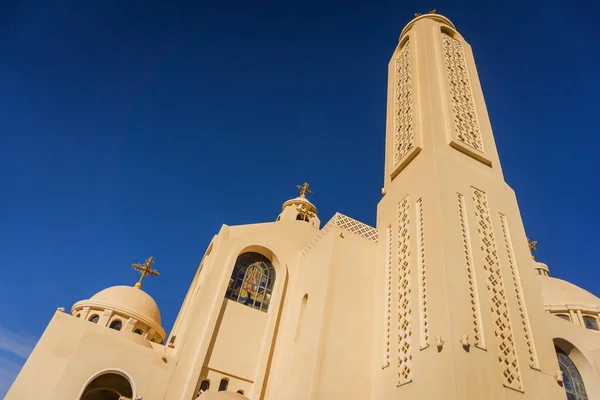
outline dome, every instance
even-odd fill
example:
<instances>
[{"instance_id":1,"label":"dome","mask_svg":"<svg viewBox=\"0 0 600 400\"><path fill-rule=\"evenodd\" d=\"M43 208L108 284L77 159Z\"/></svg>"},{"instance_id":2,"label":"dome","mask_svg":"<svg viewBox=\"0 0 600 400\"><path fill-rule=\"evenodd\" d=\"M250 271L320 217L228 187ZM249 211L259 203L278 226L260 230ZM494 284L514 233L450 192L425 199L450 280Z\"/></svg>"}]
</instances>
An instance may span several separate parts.
<instances>
[{"instance_id":1,"label":"dome","mask_svg":"<svg viewBox=\"0 0 600 400\"><path fill-rule=\"evenodd\" d=\"M161 326L161 318L160 311L154 299L145 292L135 287L129 286L112 286L97 293L89 299L78 302L71 308L74 310L89 307L92 309L110 309L117 313L134 318L146 324L152 328L162 336L166 336L164 330Z\"/></svg>"},{"instance_id":2,"label":"dome","mask_svg":"<svg viewBox=\"0 0 600 400\"><path fill-rule=\"evenodd\" d=\"M282 206L282 211L288 206L296 204L297 205L306 205L311 212L317 213L317 210L315 206L305 197L300 196L293 199L287 200Z\"/></svg>"},{"instance_id":3,"label":"dome","mask_svg":"<svg viewBox=\"0 0 600 400\"><path fill-rule=\"evenodd\" d=\"M538 276L541 287L542 297L543 303L546 308L550 307L557 309L567 309L567 306L580 306L584 309L582 310L600 312L600 299L589 292L569 282L556 278L545 276Z\"/></svg>"}]
</instances>

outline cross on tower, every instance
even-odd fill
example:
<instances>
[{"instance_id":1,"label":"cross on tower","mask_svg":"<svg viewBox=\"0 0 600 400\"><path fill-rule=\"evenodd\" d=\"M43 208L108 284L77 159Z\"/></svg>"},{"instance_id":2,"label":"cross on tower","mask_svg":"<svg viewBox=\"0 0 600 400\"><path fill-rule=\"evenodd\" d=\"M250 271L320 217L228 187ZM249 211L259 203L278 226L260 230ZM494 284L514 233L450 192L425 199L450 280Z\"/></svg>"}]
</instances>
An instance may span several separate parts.
<instances>
[{"instance_id":1,"label":"cross on tower","mask_svg":"<svg viewBox=\"0 0 600 400\"><path fill-rule=\"evenodd\" d=\"M151 268L154 262L153 256L150 256L143 265L137 264L132 264L132 266L135 270L140 272L141 276L138 282L134 286L140 290L142 284L142 280L148 275L153 276L159 276L159 272L155 269Z\"/></svg>"},{"instance_id":2,"label":"cross on tower","mask_svg":"<svg viewBox=\"0 0 600 400\"><path fill-rule=\"evenodd\" d=\"M304 185L297 185L297 189L300 190L300 197L305 198L306 198L306 194L312 194L312 191L308 189L310 185L307 183L302 184Z\"/></svg>"}]
</instances>

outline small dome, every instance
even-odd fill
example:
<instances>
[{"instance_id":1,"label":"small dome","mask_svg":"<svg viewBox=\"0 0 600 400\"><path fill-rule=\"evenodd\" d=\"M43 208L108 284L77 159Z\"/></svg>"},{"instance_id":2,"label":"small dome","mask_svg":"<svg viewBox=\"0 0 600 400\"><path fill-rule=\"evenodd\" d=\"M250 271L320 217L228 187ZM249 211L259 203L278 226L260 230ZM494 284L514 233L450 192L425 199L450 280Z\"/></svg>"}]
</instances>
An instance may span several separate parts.
<instances>
[{"instance_id":1,"label":"small dome","mask_svg":"<svg viewBox=\"0 0 600 400\"><path fill-rule=\"evenodd\" d=\"M164 338L165 334L164 330L161 325L161 316L159 308L153 298L145 292L135 287L127 286L112 286L97 293L89 299L78 302L72 306L72 310L78 310L84 307L90 307L90 309L110 309L117 313L137 319L152 328Z\"/></svg>"},{"instance_id":2,"label":"small dome","mask_svg":"<svg viewBox=\"0 0 600 400\"><path fill-rule=\"evenodd\" d=\"M153 298L143 291L134 287L128 286L113 286L99 292L90 298L90 301L102 303L109 305L118 307L144 317L160 325L161 323L161 317L159 309Z\"/></svg>"},{"instance_id":3,"label":"small dome","mask_svg":"<svg viewBox=\"0 0 600 400\"><path fill-rule=\"evenodd\" d=\"M566 309L566 306L580 306L587 311L600 311L600 299L589 292L569 282L556 278L545 276L538 276L542 291L542 297L544 306L548 307L561 308Z\"/></svg>"},{"instance_id":4,"label":"small dome","mask_svg":"<svg viewBox=\"0 0 600 400\"><path fill-rule=\"evenodd\" d=\"M293 199L287 200L282 206L282 211L288 206L296 204L297 205L306 205L309 209L311 211L317 214L317 210L315 206L305 197L300 196Z\"/></svg>"}]
</instances>

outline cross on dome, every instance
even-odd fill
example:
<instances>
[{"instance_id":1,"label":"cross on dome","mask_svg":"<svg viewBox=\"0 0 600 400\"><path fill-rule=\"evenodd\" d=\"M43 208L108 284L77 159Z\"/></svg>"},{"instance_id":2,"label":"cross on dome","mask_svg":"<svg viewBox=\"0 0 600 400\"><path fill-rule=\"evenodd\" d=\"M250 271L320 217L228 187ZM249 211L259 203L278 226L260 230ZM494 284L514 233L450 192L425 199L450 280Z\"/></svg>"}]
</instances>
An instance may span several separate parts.
<instances>
[{"instance_id":1,"label":"cross on dome","mask_svg":"<svg viewBox=\"0 0 600 400\"><path fill-rule=\"evenodd\" d=\"M305 198L306 198L306 194L312 194L312 192L309 188L310 185L307 183L302 184L304 185L297 185L297 189L300 190L300 197Z\"/></svg>"},{"instance_id":2,"label":"cross on dome","mask_svg":"<svg viewBox=\"0 0 600 400\"><path fill-rule=\"evenodd\" d=\"M141 276L138 282L133 287L140 289L142 285L142 280L147 276L159 276L159 272L155 269L151 268L154 262L153 256L150 256L143 265L137 264L132 264L132 266L136 271L140 272Z\"/></svg>"},{"instance_id":3,"label":"cross on dome","mask_svg":"<svg viewBox=\"0 0 600 400\"><path fill-rule=\"evenodd\" d=\"M532 241L528 238L527 237L528 244L531 254L531 258L534 259L535 259L533 253L533 252L537 250L536 246L537 246L538 241Z\"/></svg>"}]
</instances>

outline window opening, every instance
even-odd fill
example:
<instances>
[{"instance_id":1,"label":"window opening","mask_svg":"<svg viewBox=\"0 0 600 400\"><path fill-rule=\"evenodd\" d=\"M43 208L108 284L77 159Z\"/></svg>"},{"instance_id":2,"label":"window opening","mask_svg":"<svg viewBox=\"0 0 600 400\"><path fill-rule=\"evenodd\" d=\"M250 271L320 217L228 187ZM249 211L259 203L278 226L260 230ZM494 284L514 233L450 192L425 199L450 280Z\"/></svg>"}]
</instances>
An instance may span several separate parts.
<instances>
[{"instance_id":1,"label":"window opening","mask_svg":"<svg viewBox=\"0 0 600 400\"><path fill-rule=\"evenodd\" d=\"M266 312L270 304L272 292L275 280L275 270L270 260L261 254L253 252L248 252L239 256L236 261L225 297L229 299L256 309Z\"/></svg>"},{"instance_id":2,"label":"window opening","mask_svg":"<svg viewBox=\"0 0 600 400\"><path fill-rule=\"evenodd\" d=\"M599 330L597 321L594 317L588 316L583 316L583 318L584 324L587 329L596 330L596 331Z\"/></svg>"},{"instance_id":3,"label":"window opening","mask_svg":"<svg viewBox=\"0 0 600 400\"><path fill-rule=\"evenodd\" d=\"M556 314L556 316L567 321L570 321L570 317L568 315L562 314Z\"/></svg>"},{"instance_id":4,"label":"window opening","mask_svg":"<svg viewBox=\"0 0 600 400\"><path fill-rule=\"evenodd\" d=\"M200 392L198 393L202 393L208 391L210 387L210 381L208 380L203 380L200 385Z\"/></svg>"},{"instance_id":5,"label":"window opening","mask_svg":"<svg viewBox=\"0 0 600 400\"><path fill-rule=\"evenodd\" d=\"M99 320L99 316L96 314L92 315L89 319L89 321L93 323L97 323Z\"/></svg>"},{"instance_id":6,"label":"window opening","mask_svg":"<svg viewBox=\"0 0 600 400\"><path fill-rule=\"evenodd\" d=\"M558 348L555 348L559 363L560 369L563 374L563 387L567 395L567 400L588 400L588 399L583 380L578 370L572 360L563 351Z\"/></svg>"},{"instance_id":7,"label":"window opening","mask_svg":"<svg viewBox=\"0 0 600 400\"><path fill-rule=\"evenodd\" d=\"M119 331L120 331L122 327L122 323L120 320L116 320L110 323L109 328Z\"/></svg>"},{"instance_id":8,"label":"window opening","mask_svg":"<svg viewBox=\"0 0 600 400\"><path fill-rule=\"evenodd\" d=\"M228 387L228 380L224 378L220 381L219 390L220 391L226 391Z\"/></svg>"},{"instance_id":9,"label":"window opening","mask_svg":"<svg viewBox=\"0 0 600 400\"><path fill-rule=\"evenodd\" d=\"M139 335L142 335L142 331L139 329L135 329L133 332Z\"/></svg>"}]
</instances>

